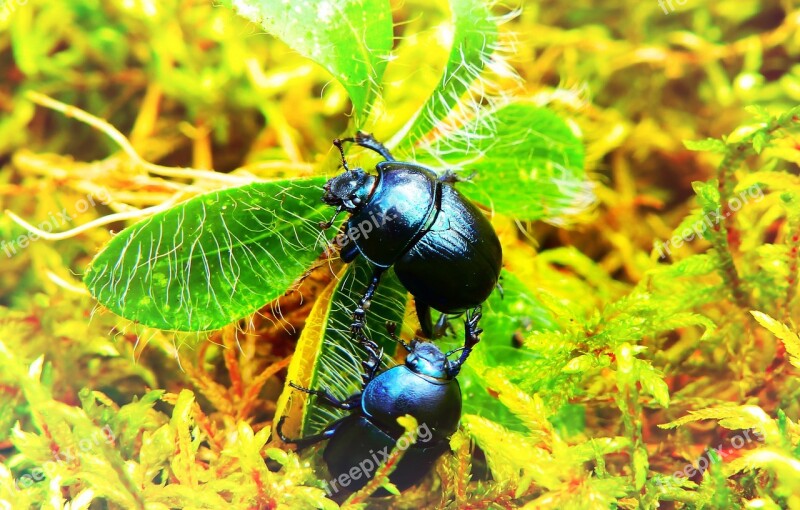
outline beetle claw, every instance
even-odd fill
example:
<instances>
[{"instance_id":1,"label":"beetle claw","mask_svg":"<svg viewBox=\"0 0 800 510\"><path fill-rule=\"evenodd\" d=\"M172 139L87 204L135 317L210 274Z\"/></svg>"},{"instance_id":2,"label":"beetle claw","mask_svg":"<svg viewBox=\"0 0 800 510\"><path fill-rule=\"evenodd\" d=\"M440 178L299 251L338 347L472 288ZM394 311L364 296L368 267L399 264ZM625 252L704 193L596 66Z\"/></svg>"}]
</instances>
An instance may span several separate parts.
<instances>
[{"instance_id":1,"label":"beetle claw","mask_svg":"<svg viewBox=\"0 0 800 510\"><path fill-rule=\"evenodd\" d=\"M465 320L465 346L469 349L479 342L479 337L483 330L477 326L482 316L481 307L479 306L473 310L467 312L467 316Z\"/></svg>"},{"instance_id":2,"label":"beetle claw","mask_svg":"<svg viewBox=\"0 0 800 510\"><path fill-rule=\"evenodd\" d=\"M454 184L460 182L469 182L473 180L477 175L477 171L473 171L469 176L463 177L459 176L457 173L450 169L448 169L437 179L441 182L445 183Z\"/></svg>"}]
</instances>

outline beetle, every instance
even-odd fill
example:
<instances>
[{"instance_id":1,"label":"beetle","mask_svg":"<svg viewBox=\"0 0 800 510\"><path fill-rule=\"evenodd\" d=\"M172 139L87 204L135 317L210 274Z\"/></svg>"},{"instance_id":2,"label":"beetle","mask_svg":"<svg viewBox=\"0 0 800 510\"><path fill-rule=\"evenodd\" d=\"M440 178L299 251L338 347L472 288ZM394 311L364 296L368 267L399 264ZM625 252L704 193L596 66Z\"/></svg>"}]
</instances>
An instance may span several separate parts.
<instances>
[{"instance_id":1,"label":"beetle","mask_svg":"<svg viewBox=\"0 0 800 510\"><path fill-rule=\"evenodd\" d=\"M359 132L354 138L334 139L333 143L340 153L344 172L328 180L324 186L323 202L336 208L333 218L320 226L328 229L341 212L349 212L350 216L336 240L342 261L349 263L360 255L369 261L373 269L371 280L353 313L351 332L354 338L362 340L366 312L384 271L393 266L399 280L415 299L415 305L422 332L427 338L436 338L444 332L448 314L458 315L483 303L497 285L502 263L502 249L496 233L483 213L453 186L460 179L449 171L438 177L431 169L416 163L396 161L388 149L371 135ZM377 175L372 175L359 168L351 170L346 160L343 147L343 142L351 142L378 153L385 159L376 165ZM431 317L431 308L442 313L435 329Z\"/></svg>"},{"instance_id":2,"label":"beetle","mask_svg":"<svg viewBox=\"0 0 800 510\"><path fill-rule=\"evenodd\" d=\"M315 390L301 387L290 382L291 387L315 396L319 403L350 412L348 415L330 424L320 433L302 438L292 439L285 436L282 429L286 416L281 417L276 428L277 435L286 443L295 444L303 448L328 439L323 455L331 477L328 492L342 495L359 489L367 483L395 446L402 447L405 430L397 422L397 418L409 414L417 420L419 427L414 442L406 440L406 452L389 479L401 491L419 482L443 453L449 449L449 438L457 429L461 414L462 399L460 387L456 377L482 332L477 326L481 316L480 307L467 312L465 320L465 338L463 347L444 353L434 344L414 340L409 344L396 337L394 323L387 324L391 337L405 348L408 353L404 362L377 374L383 350L371 340L361 343L370 356L362 363L365 369L361 391L341 401L326 390ZM459 358L451 362L448 357L461 350ZM419 432L423 428L429 432L423 435Z\"/></svg>"}]
</instances>

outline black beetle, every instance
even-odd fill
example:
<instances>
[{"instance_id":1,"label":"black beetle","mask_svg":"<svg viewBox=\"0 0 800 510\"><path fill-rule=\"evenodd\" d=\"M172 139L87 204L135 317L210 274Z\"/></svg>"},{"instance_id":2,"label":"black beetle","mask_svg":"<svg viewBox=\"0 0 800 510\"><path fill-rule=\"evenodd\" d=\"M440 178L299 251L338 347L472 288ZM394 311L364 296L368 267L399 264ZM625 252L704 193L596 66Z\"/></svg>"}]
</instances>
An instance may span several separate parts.
<instances>
[{"instance_id":1,"label":"black beetle","mask_svg":"<svg viewBox=\"0 0 800 510\"><path fill-rule=\"evenodd\" d=\"M371 282L353 313L352 335L362 341L365 314L383 272L392 265L402 285L414 296L418 318L423 334L429 338L440 336L446 324L446 314L458 314L478 306L486 300L497 284L502 262L501 244L490 223L480 210L452 186L459 180L451 171L439 177L431 170L416 163L396 161L386 147L368 134L358 133L355 138L336 139L332 142L339 150L345 171L325 183L323 201L337 208L333 218L320 226L328 229L343 210L352 213L337 238L342 260L348 264L360 254L374 266ZM376 165L377 177L359 168L351 171L344 156L343 142L352 142L378 153L385 159ZM435 330L431 318L431 307L442 314Z\"/></svg>"},{"instance_id":2,"label":"black beetle","mask_svg":"<svg viewBox=\"0 0 800 510\"><path fill-rule=\"evenodd\" d=\"M394 335L394 324L387 325L393 338L404 346L408 352L404 365L397 365L376 375L383 351L371 340L361 343L370 354L364 365L362 391L340 401L327 390L314 390L300 387L290 382L292 387L315 396L321 403L352 412L327 426L321 433L297 439L286 438L281 430L286 416L279 420L276 430L282 440L302 448L324 440L328 440L323 456L331 476L327 490L330 495L343 496L364 486L371 478L396 445L406 451L389 480L401 491L420 481L439 457L449 448L449 438L457 429L461 414L462 400L460 386L455 378L483 330L476 328L481 315L480 309L476 308L466 316L464 346L444 354L435 344L413 341L408 345ZM397 418L407 414L413 416L418 422L417 436L403 443L406 432L397 422ZM448 357L459 350L461 354L457 360L449 362Z\"/></svg>"}]
</instances>

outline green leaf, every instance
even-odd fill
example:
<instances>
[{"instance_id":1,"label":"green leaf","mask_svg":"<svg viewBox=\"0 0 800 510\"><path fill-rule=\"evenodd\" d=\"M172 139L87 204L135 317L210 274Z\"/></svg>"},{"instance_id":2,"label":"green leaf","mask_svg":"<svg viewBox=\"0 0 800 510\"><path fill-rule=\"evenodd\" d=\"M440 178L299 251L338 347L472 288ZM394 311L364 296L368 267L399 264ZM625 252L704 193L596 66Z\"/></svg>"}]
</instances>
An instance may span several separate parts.
<instances>
[{"instance_id":1,"label":"green leaf","mask_svg":"<svg viewBox=\"0 0 800 510\"><path fill-rule=\"evenodd\" d=\"M711 334L715 332L717 328L716 324L709 318L699 314L687 312L680 312L669 314L666 318L658 323L658 329L662 331L670 331L691 326L701 326L705 329L699 340L705 340L709 338Z\"/></svg>"},{"instance_id":2,"label":"green leaf","mask_svg":"<svg viewBox=\"0 0 800 510\"><path fill-rule=\"evenodd\" d=\"M669 407L670 398L668 386L664 380L664 376L658 371L648 362L634 358L634 363L636 367L638 378L643 390L647 393L653 396L656 402L663 407Z\"/></svg>"},{"instance_id":3,"label":"green leaf","mask_svg":"<svg viewBox=\"0 0 800 510\"><path fill-rule=\"evenodd\" d=\"M324 237L318 226L329 211L319 200L322 178L254 184L200 195L121 231L92 262L84 277L87 287L100 303L123 317L155 328L191 331L216 329L254 312L283 293L320 254Z\"/></svg>"},{"instance_id":4,"label":"green leaf","mask_svg":"<svg viewBox=\"0 0 800 510\"><path fill-rule=\"evenodd\" d=\"M719 153L726 153L728 149L725 143L718 139L710 138L703 140L684 140L683 143L686 148L692 151L701 151Z\"/></svg>"},{"instance_id":5,"label":"green leaf","mask_svg":"<svg viewBox=\"0 0 800 510\"><path fill-rule=\"evenodd\" d=\"M649 464L648 454L645 447L641 446L634 449L633 454L634 484L635 488L639 490L643 487L646 481Z\"/></svg>"},{"instance_id":6,"label":"green leaf","mask_svg":"<svg viewBox=\"0 0 800 510\"><path fill-rule=\"evenodd\" d=\"M668 245L673 245L687 243L700 238L706 239L710 238L709 234L711 218L701 209L695 209L681 221L681 223L674 229L671 237L664 242ZM656 248L663 254L664 250L671 250L670 246Z\"/></svg>"},{"instance_id":7,"label":"green leaf","mask_svg":"<svg viewBox=\"0 0 800 510\"><path fill-rule=\"evenodd\" d=\"M768 142L768 136L766 132L760 131L754 135L753 140L753 147L756 153L760 154L767 144Z\"/></svg>"},{"instance_id":8,"label":"green leaf","mask_svg":"<svg viewBox=\"0 0 800 510\"><path fill-rule=\"evenodd\" d=\"M548 385L553 383L542 368L550 362L546 354L515 344L536 332L557 330L557 325L553 313L541 303L535 292L513 273L502 271L500 280L503 290L502 294L498 291L493 292L482 306L483 315L480 324L483 331L479 346L472 353L468 362L462 370L458 377L463 393L471 396L463 401L463 413L470 413L489 418L513 430L525 430L511 410L494 394L497 390L486 369L501 367L509 370L508 375L516 383L525 383L525 390L531 390L530 385ZM454 349L463 345L463 325L461 319L451 321L456 331L455 338L442 339L438 344L444 349ZM541 376L534 379L527 377L528 369L537 373Z\"/></svg>"},{"instance_id":9,"label":"green leaf","mask_svg":"<svg viewBox=\"0 0 800 510\"><path fill-rule=\"evenodd\" d=\"M710 274L714 271L719 263L718 258L714 252L692 255L673 264L658 268L652 271L653 274L661 278L695 277Z\"/></svg>"},{"instance_id":10,"label":"green leaf","mask_svg":"<svg viewBox=\"0 0 800 510\"><path fill-rule=\"evenodd\" d=\"M463 427L481 449L485 452L487 466L496 480L503 480L510 484L517 484L524 476L530 476L538 485L551 490L559 486L560 482L559 477L564 472L550 468L555 462L554 455L528 435L515 432L507 429L491 420L479 416L463 413L461 422Z\"/></svg>"},{"instance_id":11,"label":"green leaf","mask_svg":"<svg viewBox=\"0 0 800 510\"><path fill-rule=\"evenodd\" d=\"M405 139L408 144L413 143L427 134L457 105L474 81L478 79L482 71L489 61L495 49L498 33L496 20L492 17L488 3L482 0L450 0L453 31L451 51L447 63L440 80L433 93L415 117Z\"/></svg>"},{"instance_id":12,"label":"green leaf","mask_svg":"<svg viewBox=\"0 0 800 510\"><path fill-rule=\"evenodd\" d=\"M464 169L467 174L475 172L474 186L467 183L458 187L464 194L478 202L489 205L497 212L522 220L541 220L555 224L567 223L565 217L583 212L594 200L591 183L587 180L584 170L584 151L582 143L563 120L553 112L528 103L512 103L482 114L456 131L448 134L446 140L439 140L432 150L440 161L452 167Z\"/></svg>"},{"instance_id":13,"label":"green leaf","mask_svg":"<svg viewBox=\"0 0 800 510\"><path fill-rule=\"evenodd\" d=\"M554 331L558 329L553 313L545 307L534 292L518 277L509 271L502 271L500 279L503 292L496 291L492 293L482 307L483 316L481 326L484 332L481 336L481 347L478 354L485 359L487 366L496 366L500 365L515 366L525 354L521 353L519 348L514 346L512 340L516 336L522 339L534 332L545 331ZM459 335L456 342L461 343L461 336Z\"/></svg>"},{"instance_id":14,"label":"green leaf","mask_svg":"<svg viewBox=\"0 0 800 510\"><path fill-rule=\"evenodd\" d=\"M744 125L737 128L725 139L728 144L733 144L741 142L751 137L759 131L767 127L765 123L758 123L756 124Z\"/></svg>"},{"instance_id":15,"label":"green leaf","mask_svg":"<svg viewBox=\"0 0 800 510\"><path fill-rule=\"evenodd\" d=\"M777 116L776 120L779 125L785 125L794 122L798 121L797 117L800 116L800 105L792 107L792 108L783 112L778 116Z\"/></svg>"},{"instance_id":16,"label":"green leaf","mask_svg":"<svg viewBox=\"0 0 800 510\"><path fill-rule=\"evenodd\" d=\"M381 485L381 487L391 494L395 496L399 496L401 493L397 487L392 483L388 481Z\"/></svg>"},{"instance_id":17,"label":"green leaf","mask_svg":"<svg viewBox=\"0 0 800 510\"><path fill-rule=\"evenodd\" d=\"M360 258L344 269L336 280L331 283L317 300L307 320L295 351L287 378L287 385L278 405L277 416L288 416L284 431L287 435L298 434L303 436L320 431L332 422L342 416L342 412L321 404L305 405L302 410L302 417L297 416L300 409L287 402L303 399L306 395L288 386L289 382L304 387L329 390L331 394L340 399L344 399L361 390L363 368L360 361L368 359L363 347L350 340L350 327L353 311L371 279L372 270L366 261ZM385 327L387 320L401 325L406 310L407 292L397 279L392 270L382 276L380 285L372 299L367 317L366 334L383 348L385 353L383 371L395 350L396 344L390 339Z\"/></svg>"},{"instance_id":18,"label":"green leaf","mask_svg":"<svg viewBox=\"0 0 800 510\"><path fill-rule=\"evenodd\" d=\"M754 119L760 122L769 122L772 118L768 111L761 105L750 105L743 107L745 111L754 117Z\"/></svg>"},{"instance_id":19,"label":"green leaf","mask_svg":"<svg viewBox=\"0 0 800 510\"><path fill-rule=\"evenodd\" d=\"M347 269L338 282L330 303L322 344L315 362L311 386L315 388L328 388L338 398L345 398L361 390L363 368L360 361L367 359L367 354L361 346L350 340L350 327L353 311L371 279L372 270L368 263L360 258ZM383 348L385 353L381 370L385 370L394 364L391 357L395 351L396 345L390 338L386 329L386 322L395 322L398 326L398 335L404 318L408 293L391 270L382 276L380 285L371 302L367 318L366 335ZM319 405L305 407L303 426L304 433L320 431L332 421L342 416L341 411Z\"/></svg>"},{"instance_id":20,"label":"green leaf","mask_svg":"<svg viewBox=\"0 0 800 510\"><path fill-rule=\"evenodd\" d=\"M734 192L738 194L746 191L749 199L758 200L762 197L764 192L763 188L769 188L770 191L776 192L789 190L796 191L800 191L800 176L795 175L788 172L780 171L769 171L761 170L761 171L745 175L736 185Z\"/></svg>"},{"instance_id":21,"label":"green leaf","mask_svg":"<svg viewBox=\"0 0 800 510\"><path fill-rule=\"evenodd\" d=\"M712 179L707 182L699 181L692 182L692 186L697 196L698 203L701 205L703 211L706 215L710 214L714 215L717 214L721 206L719 188L717 179ZM716 215L708 220L715 221L719 221Z\"/></svg>"},{"instance_id":22,"label":"green leaf","mask_svg":"<svg viewBox=\"0 0 800 510\"><path fill-rule=\"evenodd\" d=\"M279 38L295 51L322 66L342 84L351 98L358 121L363 122L366 118L366 113L378 94L384 71L392 49L393 37L393 26L390 2L383 0L305 0L295 1L255 0L223 0L223 4L234 9L240 15L262 26L265 30Z\"/></svg>"}]
</instances>

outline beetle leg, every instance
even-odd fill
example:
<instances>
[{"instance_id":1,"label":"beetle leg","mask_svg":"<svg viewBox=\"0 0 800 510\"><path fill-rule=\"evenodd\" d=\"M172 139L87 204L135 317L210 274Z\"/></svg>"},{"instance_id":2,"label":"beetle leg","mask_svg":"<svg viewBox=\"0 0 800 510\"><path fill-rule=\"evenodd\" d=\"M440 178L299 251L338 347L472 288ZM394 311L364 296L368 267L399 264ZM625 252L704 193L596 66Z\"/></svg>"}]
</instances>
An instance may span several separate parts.
<instances>
[{"instance_id":1,"label":"beetle leg","mask_svg":"<svg viewBox=\"0 0 800 510\"><path fill-rule=\"evenodd\" d=\"M345 141L352 141L352 138L347 138L341 139L335 138L332 143L339 150L342 162L343 167L346 172L350 170L344 154L343 143Z\"/></svg>"},{"instance_id":2,"label":"beetle leg","mask_svg":"<svg viewBox=\"0 0 800 510\"><path fill-rule=\"evenodd\" d=\"M363 331L365 324L365 316L370 304L370 301L378 287L381 275L384 269L380 268L374 270L371 281L360 301L353 313L353 322L351 325L351 338L357 339L361 344L366 344L372 341L366 337Z\"/></svg>"},{"instance_id":3,"label":"beetle leg","mask_svg":"<svg viewBox=\"0 0 800 510\"><path fill-rule=\"evenodd\" d=\"M393 322L387 321L386 326L387 331L389 334L392 340L402 345L406 351L410 353L412 349L410 345L402 339L396 335L397 324Z\"/></svg>"},{"instance_id":4,"label":"beetle leg","mask_svg":"<svg viewBox=\"0 0 800 510\"><path fill-rule=\"evenodd\" d=\"M415 298L415 307L421 331L425 337L430 339L434 337L434 329L431 316L431 310L429 305Z\"/></svg>"},{"instance_id":5,"label":"beetle leg","mask_svg":"<svg viewBox=\"0 0 800 510\"><path fill-rule=\"evenodd\" d=\"M449 332L455 335L455 331L453 327L446 314L442 313L436 323L433 327L433 334L432 339L436 339L440 338L444 336Z\"/></svg>"},{"instance_id":6,"label":"beetle leg","mask_svg":"<svg viewBox=\"0 0 800 510\"><path fill-rule=\"evenodd\" d=\"M482 314L480 305L470 312L467 312L465 320L465 339L464 346L447 353L446 357L461 350L461 354L455 362L450 362L447 370L450 377L455 377L459 372L462 366L470 354L473 348L479 341L479 336L483 331L477 327Z\"/></svg>"},{"instance_id":7,"label":"beetle leg","mask_svg":"<svg viewBox=\"0 0 800 510\"><path fill-rule=\"evenodd\" d=\"M358 145L371 150L379 154L387 160L394 161L395 159L387 148L383 144L379 142L370 134L358 132L355 137L345 138L334 140L334 145L339 142L338 148L342 144L340 143L345 141L355 143Z\"/></svg>"},{"instance_id":8,"label":"beetle leg","mask_svg":"<svg viewBox=\"0 0 800 510\"><path fill-rule=\"evenodd\" d=\"M283 433L282 428L286 418L285 415L280 418L275 430L280 438L284 443L297 445L299 450L301 449L321 441L329 439L333 436L338 426L344 418L341 419L334 422L329 425L320 433L304 437L305 438L296 438L294 439L286 437Z\"/></svg>"},{"instance_id":9,"label":"beetle leg","mask_svg":"<svg viewBox=\"0 0 800 510\"><path fill-rule=\"evenodd\" d=\"M451 324L446 314L441 314L435 325L433 324L431 314L431 309L429 305L415 298L415 306L420 327L424 337L430 339L434 340L445 336L448 332L455 333Z\"/></svg>"},{"instance_id":10,"label":"beetle leg","mask_svg":"<svg viewBox=\"0 0 800 510\"><path fill-rule=\"evenodd\" d=\"M368 358L362 361L362 366L365 370L362 375L363 387L367 387L365 386L374 379L380 366L381 360L383 353L383 349L378 346L374 341L371 340L361 343L362 347L368 352ZM359 400L356 405L360 404Z\"/></svg>"},{"instance_id":11,"label":"beetle leg","mask_svg":"<svg viewBox=\"0 0 800 510\"><path fill-rule=\"evenodd\" d=\"M325 222L321 222L318 224L321 229L326 230L330 228L334 223L339 214L344 210L344 207L340 205L336 209L333 216L329 221Z\"/></svg>"},{"instance_id":12,"label":"beetle leg","mask_svg":"<svg viewBox=\"0 0 800 510\"><path fill-rule=\"evenodd\" d=\"M331 247L338 247L339 255L343 262L348 263L352 262L360 253L357 246L346 234L347 228L347 221L341 225L341 226L339 231L334 239L328 246Z\"/></svg>"},{"instance_id":13,"label":"beetle leg","mask_svg":"<svg viewBox=\"0 0 800 510\"><path fill-rule=\"evenodd\" d=\"M302 387L290 382L288 383L291 387L321 399L325 404L338 409L347 410L351 410L359 406L361 394L357 394L347 398L346 400L342 401L333 396L328 390L316 390Z\"/></svg>"}]
</instances>

